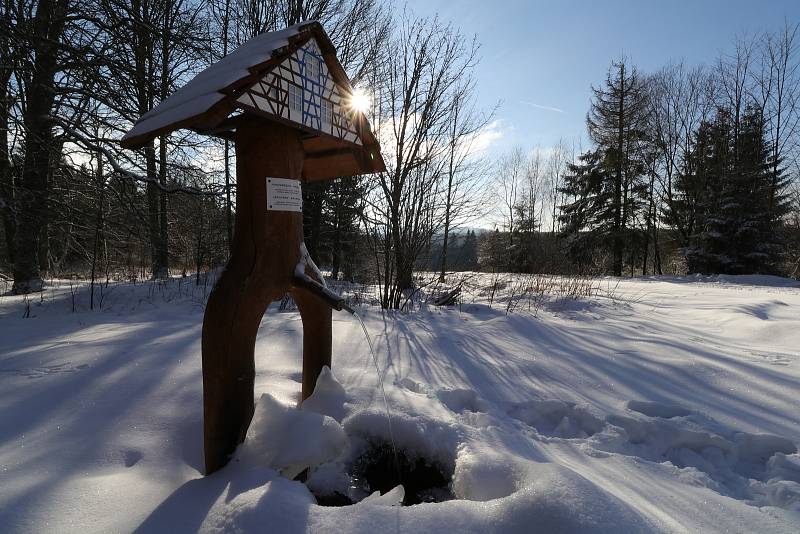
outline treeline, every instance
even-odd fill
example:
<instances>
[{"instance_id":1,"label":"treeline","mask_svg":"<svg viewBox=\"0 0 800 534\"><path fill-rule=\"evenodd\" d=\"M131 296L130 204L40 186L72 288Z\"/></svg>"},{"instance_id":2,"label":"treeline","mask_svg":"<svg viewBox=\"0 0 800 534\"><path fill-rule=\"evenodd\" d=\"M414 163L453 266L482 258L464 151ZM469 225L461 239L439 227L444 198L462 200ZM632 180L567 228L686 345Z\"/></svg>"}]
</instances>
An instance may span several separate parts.
<instances>
[{"instance_id":1,"label":"treeline","mask_svg":"<svg viewBox=\"0 0 800 534\"><path fill-rule=\"evenodd\" d=\"M479 244L483 239L483 230L466 229L466 230L451 233L447 241L447 248L445 253L444 235L436 234L431 241L430 246L418 257L415 268L419 271L437 272L441 274L442 258L446 255L448 268L452 271L478 271L483 269L479 257Z\"/></svg>"},{"instance_id":2,"label":"treeline","mask_svg":"<svg viewBox=\"0 0 800 534\"><path fill-rule=\"evenodd\" d=\"M507 269L525 271L547 268L558 272L557 264L541 265L549 258L545 249L535 247L538 234L548 231L559 236L562 258L572 271L615 274L679 272L702 273L761 273L797 276L800 272L800 166L800 64L798 60L798 26L787 25L782 31L737 41L732 54L723 54L714 66L690 68L680 62L645 76L625 58L613 62L603 85L592 88L593 96L586 123L592 148L562 157L563 147L557 147L549 156L543 173L539 150L529 154L517 150L503 158L497 168L497 192L504 210L503 224L507 237ZM550 246L550 257L559 257Z\"/></svg>"}]
</instances>

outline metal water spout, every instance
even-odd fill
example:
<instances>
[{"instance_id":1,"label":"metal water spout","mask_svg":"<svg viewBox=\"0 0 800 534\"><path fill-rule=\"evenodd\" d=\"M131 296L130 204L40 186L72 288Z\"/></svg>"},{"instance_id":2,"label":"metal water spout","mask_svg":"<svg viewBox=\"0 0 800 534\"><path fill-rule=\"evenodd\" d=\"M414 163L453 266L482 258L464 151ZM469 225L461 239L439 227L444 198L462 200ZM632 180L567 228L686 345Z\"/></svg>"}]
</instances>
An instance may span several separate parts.
<instances>
[{"instance_id":1,"label":"metal water spout","mask_svg":"<svg viewBox=\"0 0 800 534\"><path fill-rule=\"evenodd\" d=\"M293 287L305 289L314 294L333 309L339 311L346 311L351 314L355 314L354 310L348 305L343 297L309 276L303 272L295 272L292 283Z\"/></svg>"}]
</instances>

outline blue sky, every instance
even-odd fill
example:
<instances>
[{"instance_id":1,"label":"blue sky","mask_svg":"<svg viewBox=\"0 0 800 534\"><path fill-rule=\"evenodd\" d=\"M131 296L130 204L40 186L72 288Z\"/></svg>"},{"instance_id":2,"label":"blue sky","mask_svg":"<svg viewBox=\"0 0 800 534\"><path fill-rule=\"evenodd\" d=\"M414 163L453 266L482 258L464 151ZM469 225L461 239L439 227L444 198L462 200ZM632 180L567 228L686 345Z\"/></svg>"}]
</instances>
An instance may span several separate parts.
<instances>
[{"instance_id":1,"label":"blue sky","mask_svg":"<svg viewBox=\"0 0 800 534\"><path fill-rule=\"evenodd\" d=\"M443 21L451 21L467 35L476 34L482 45L481 62L476 73L480 104L487 108L502 100L497 116L501 137L495 141L492 152L501 151L516 145L546 148L555 144L560 137L572 138L585 137L585 117L590 101L590 85L602 83L610 61L624 53L643 71L653 71L672 60L684 59L690 64L713 63L721 51L731 50L736 34L752 34L781 27L785 21L800 22L800 0L708 0L661 2L645 0L566 1L480 0L408 0L408 7L421 16L439 14Z\"/></svg>"}]
</instances>

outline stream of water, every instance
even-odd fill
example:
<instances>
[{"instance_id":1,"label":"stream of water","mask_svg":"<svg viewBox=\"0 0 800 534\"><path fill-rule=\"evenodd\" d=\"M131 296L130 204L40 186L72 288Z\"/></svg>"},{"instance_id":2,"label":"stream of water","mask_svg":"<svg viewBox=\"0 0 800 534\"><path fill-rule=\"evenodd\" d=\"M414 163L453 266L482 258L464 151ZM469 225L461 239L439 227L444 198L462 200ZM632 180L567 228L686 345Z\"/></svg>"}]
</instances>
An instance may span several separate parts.
<instances>
[{"instance_id":1,"label":"stream of water","mask_svg":"<svg viewBox=\"0 0 800 534\"><path fill-rule=\"evenodd\" d=\"M398 454L393 431L392 420L392 416L384 386L383 377L377 359L373 344L370 336L364 322L356 311L348 309L358 320L361 326L368 343L371 355L376 371L382 395L387 416L389 434L394 458L395 467L397 474L398 484L402 484L402 478Z\"/></svg>"}]
</instances>

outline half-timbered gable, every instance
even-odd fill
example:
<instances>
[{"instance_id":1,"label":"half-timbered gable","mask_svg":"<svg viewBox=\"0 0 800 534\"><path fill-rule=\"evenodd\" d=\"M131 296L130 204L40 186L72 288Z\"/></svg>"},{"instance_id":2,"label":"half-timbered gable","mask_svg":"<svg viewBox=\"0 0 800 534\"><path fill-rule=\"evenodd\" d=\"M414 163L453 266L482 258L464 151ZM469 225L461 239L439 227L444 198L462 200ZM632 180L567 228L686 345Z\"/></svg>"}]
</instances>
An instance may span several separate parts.
<instances>
[{"instance_id":1,"label":"half-timbered gable","mask_svg":"<svg viewBox=\"0 0 800 534\"><path fill-rule=\"evenodd\" d=\"M238 106L247 111L270 114L291 122L357 145L364 145L351 119L353 112L346 104L342 92L333 77L315 39L311 38L261 79L243 91L236 101Z\"/></svg>"}]
</instances>

